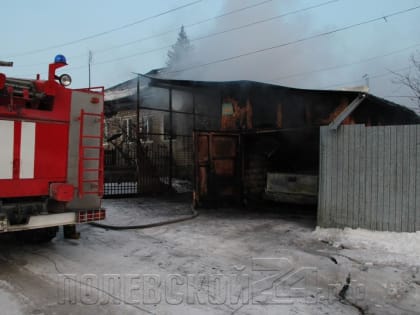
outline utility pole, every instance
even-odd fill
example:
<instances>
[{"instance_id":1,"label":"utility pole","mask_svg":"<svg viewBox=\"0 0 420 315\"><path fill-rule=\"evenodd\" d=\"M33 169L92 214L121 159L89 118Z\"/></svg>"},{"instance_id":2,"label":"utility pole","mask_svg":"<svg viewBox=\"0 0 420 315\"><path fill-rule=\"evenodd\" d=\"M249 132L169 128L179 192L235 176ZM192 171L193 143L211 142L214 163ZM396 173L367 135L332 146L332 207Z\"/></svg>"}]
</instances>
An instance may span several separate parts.
<instances>
[{"instance_id":1,"label":"utility pole","mask_svg":"<svg viewBox=\"0 0 420 315\"><path fill-rule=\"evenodd\" d=\"M93 56L92 52L93 51L89 50L88 59L88 67L89 83L89 88L91 88L91 67Z\"/></svg>"},{"instance_id":2,"label":"utility pole","mask_svg":"<svg viewBox=\"0 0 420 315\"><path fill-rule=\"evenodd\" d=\"M366 85L369 90L370 86L369 88L370 83L369 76L368 74L364 74L363 77L365 79Z\"/></svg>"},{"instance_id":3,"label":"utility pole","mask_svg":"<svg viewBox=\"0 0 420 315\"><path fill-rule=\"evenodd\" d=\"M137 185L137 193L140 194L141 192L141 183L142 185L141 176L141 171L142 173L141 164L142 160L141 159L142 149L141 151L140 129L140 101L141 75L137 74L137 84L136 111L136 153Z\"/></svg>"}]
</instances>

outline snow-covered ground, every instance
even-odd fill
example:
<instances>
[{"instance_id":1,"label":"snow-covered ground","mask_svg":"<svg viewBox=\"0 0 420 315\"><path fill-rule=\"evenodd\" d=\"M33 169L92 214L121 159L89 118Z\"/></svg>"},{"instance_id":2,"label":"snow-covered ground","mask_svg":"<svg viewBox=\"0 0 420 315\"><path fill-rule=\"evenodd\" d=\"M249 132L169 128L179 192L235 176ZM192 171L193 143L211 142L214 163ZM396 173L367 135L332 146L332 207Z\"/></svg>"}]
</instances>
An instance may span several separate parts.
<instances>
[{"instance_id":1,"label":"snow-covered ground","mask_svg":"<svg viewBox=\"0 0 420 315\"><path fill-rule=\"evenodd\" d=\"M393 256L399 248L382 246L378 237L378 243L366 240L370 235L356 230L354 238L349 231L315 230L315 218L284 209L212 209L200 210L200 216L193 220L150 229L120 231L106 230L87 225L80 226L81 240L68 240L58 236L51 244L37 245L21 245L6 238L0 240L0 302L4 301L0 314L260 314L416 314L420 308L420 279L419 262L408 260L386 260L374 253ZM144 224L183 216L190 213L190 200L154 198L103 200L108 213L107 223L117 225ZM418 250L413 240L412 252ZM407 253L411 245L406 240ZM346 290L346 279L350 280Z\"/></svg>"},{"instance_id":2,"label":"snow-covered ground","mask_svg":"<svg viewBox=\"0 0 420 315\"><path fill-rule=\"evenodd\" d=\"M402 264L411 265L420 265L420 231L413 233L404 233L377 231L372 231L361 229L353 229L349 228L341 229L324 229L317 227L313 234L314 237L321 241L328 242L332 247L350 250L354 252L359 252L363 256L364 260L370 260L372 263L394 265Z\"/></svg>"},{"instance_id":3,"label":"snow-covered ground","mask_svg":"<svg viewBox=\"0 0 420 315\"><path fill-rule=\"evenodd\" d=\"M10 315L25 315L25 299L18 293L17 293L15 288L9 283L3 280L0 280L0 302L2 313Z\"/></svg>"}]
</instances>

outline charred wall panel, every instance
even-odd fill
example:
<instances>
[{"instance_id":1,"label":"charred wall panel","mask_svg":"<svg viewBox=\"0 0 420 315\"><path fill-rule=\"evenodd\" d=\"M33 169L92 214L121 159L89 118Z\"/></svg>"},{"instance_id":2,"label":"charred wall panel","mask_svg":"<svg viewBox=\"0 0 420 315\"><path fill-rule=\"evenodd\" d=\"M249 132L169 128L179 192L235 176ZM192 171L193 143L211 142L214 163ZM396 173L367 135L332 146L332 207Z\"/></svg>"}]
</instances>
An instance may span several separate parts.
<instances>
[{"instance_id":1,"label":"charred wall panel","mask_svg":"<svg viewBox=\"0 0 420 315\"><path fill-rule=\"evenodd\" d=\"M244 167L244 197L248 200L258 201L262 199L266 185L267 174L268 170L268 160L263 154L255 152L255 153L248 152L245 154Z\"/></svg>"},{"instance_id":2,"label":"charred wall panel","mask_svg":"<svg viewBox=\"0 0 420 315\"><path fill-rule=\"evenodd\" d=\"M242 134L244 165L244 197L253 200L263 199L267 183L267 173L281 173L306 175L317 175L319 162L319 128L307 128L309 129L282 130L253 134Z\"/></svg>"},{"instance_id":3,"label":"charred wall panel","mask_svg":"<svg viewBox=\"0 0 420 315\"><path fill-rule=\"evenodd\" d=\"M233 114L229 121L224 123L227 117L222 116L222 130L263 129L273 129L278 128L285 129L327 125L331 122L357 97L359 93L340 91L322 91L300 90L247 82L241 84L237 83L222 90L222 103L233 104L232 109ZM343 121L343 125L352 124L379 125L411 124L420 122L419 118L413 111L373 96L369 95L356 110ZM248 124L247 119L251 120Z\"/></svg>"}]
</instances>

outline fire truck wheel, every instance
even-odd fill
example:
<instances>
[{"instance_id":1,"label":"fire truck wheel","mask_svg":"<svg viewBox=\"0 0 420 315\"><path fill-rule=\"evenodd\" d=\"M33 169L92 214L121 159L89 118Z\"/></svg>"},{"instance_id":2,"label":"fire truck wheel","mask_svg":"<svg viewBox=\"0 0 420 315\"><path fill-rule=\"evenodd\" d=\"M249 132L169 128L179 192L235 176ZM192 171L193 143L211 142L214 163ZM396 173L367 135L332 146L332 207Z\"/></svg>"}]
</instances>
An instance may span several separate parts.
<instances>
[{"instance_id":1,"label":"fire truck wheel","mask_svg":"<svg viewBox=\"0 0 420 315\"><path fill-rule=\"evenodd\" d=\"M16 232L16 236L17 240L24 243L28 243L33 244L50 242L56 235L58 231L58 227L50 227L48 228L36 229Z\"/></svg>"}]
</instances>

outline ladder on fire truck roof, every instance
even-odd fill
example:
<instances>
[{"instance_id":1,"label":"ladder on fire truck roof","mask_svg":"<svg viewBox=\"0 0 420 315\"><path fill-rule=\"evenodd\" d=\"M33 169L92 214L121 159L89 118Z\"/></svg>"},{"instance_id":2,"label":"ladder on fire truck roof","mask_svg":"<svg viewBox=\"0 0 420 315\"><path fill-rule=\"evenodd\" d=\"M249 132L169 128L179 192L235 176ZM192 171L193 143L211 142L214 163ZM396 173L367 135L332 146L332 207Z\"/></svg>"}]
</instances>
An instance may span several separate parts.
<instances>
[{"instance_id":1,"label":"ladder on fire truck roof","mask_svg":"<svg viewBox=\"0 0 420 315\"><path fill-rule=\"evenodd\" d=\"M78 182L79 198L81 198L85 195L97 195L101 197L103 196L104 188L103 174L104 152L103 144L104 114L85 112L82 108L80 116L80 128L79 151L79 173ZM96 117L99 121L99 135L93 135L85 134L85 121L86 117ZM85 161L97 162L97 167L85 167ZM94 157L89 157L85 155L88 150L93 151L97 151L97 155L93 153ZM96 189L92 189L85 191L85 184L91 184L90 187L96 187ZM91 141L97 142L97 145L85 144L85 142L90 140ZM94 176L86 177L90 174L94 174Z\"/></svg>"}]
</instances>

